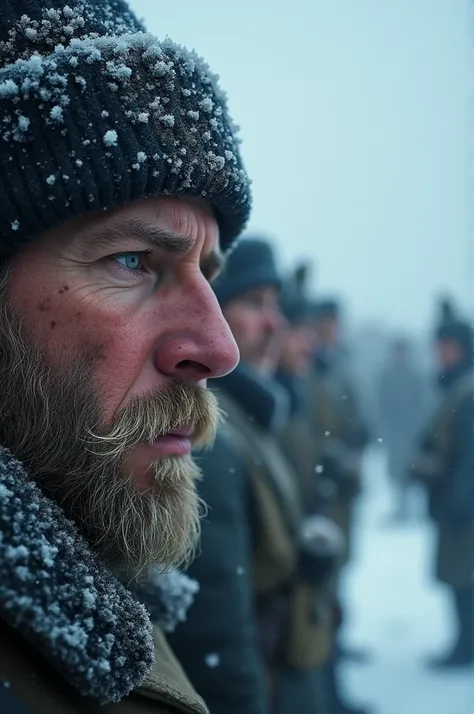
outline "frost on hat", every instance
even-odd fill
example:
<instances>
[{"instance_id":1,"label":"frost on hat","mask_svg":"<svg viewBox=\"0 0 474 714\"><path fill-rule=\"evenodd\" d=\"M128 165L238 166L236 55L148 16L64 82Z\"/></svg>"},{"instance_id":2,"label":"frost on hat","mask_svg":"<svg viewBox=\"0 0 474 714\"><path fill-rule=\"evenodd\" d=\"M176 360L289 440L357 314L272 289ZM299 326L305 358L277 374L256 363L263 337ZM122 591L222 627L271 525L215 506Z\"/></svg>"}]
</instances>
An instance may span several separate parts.
<instances>
[{"instance_id":1,"label":"frost on hat","mask_svg":"<svg viewBox=\"0 0 474 714\"><path fill-rule=\"evenodd\" d=\"M0 186L2 206L0 216L0 253L10 253L46 229L86 212L105 209L147 196L182 195L203 198L214 207L221 232L222 247L226 249L243 228L250 212L250 185L240 158L236 128L228 114L226 99L204 60L168 39L161 41L146 33L124 0L71 0L68 6L60 0L3 0L0 21Z\"/></svg>"}]
</instances>

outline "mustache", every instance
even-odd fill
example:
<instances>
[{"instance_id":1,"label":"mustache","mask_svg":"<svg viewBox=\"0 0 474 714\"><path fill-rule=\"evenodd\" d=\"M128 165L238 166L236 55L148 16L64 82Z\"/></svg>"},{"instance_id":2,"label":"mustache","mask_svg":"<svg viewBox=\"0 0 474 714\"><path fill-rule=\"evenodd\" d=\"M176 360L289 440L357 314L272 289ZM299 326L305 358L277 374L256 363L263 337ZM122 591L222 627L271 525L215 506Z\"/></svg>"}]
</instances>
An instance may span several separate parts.
<instances>
[{"instance_id":1,"label":"mustache","mask_svg":"<svg viewBox=\"0 0 474 714\"><path fill-rule=\"evenodd\" d=\"M103 431L89 429L84 439L84 444L87 450L97 455L119 458L141 443L149 443L161 436L191 427L195 428L191 437L193 448L200 449L211 447L214 442L218 425L223 417L216 397L211 390L188 383L175 380L161 390L134 398L120 413L110 429Z\"/></svg>"}]
</instances>

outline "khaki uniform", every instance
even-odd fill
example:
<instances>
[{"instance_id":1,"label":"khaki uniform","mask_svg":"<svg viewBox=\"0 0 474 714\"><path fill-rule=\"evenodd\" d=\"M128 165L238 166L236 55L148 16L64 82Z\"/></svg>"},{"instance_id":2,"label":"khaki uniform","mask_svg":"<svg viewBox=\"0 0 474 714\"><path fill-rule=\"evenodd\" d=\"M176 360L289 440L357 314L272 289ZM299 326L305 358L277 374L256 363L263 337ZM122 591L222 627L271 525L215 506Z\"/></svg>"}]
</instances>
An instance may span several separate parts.
<instances>
[{"instance_id":1,"label":"khaki uniform","mask_svg":"<svg viewBox=\"0 0 474 714\"><path fill-rule=\"evenodd\" d=\"M361 443L360 434L362 430L361 418L357 411L357 406L349 387L345 388L344 382L331 374L321 374L314 372L308 378L308 385L310 409L310 416L314 437L315 448L322 464L329 456L332 466L323 471L324 477L333 478L337 486L336 494L332 504L331 515L344 534L346 543L341 566L350 560L352 548L352 519L354 500L361 490L361 473L360 450L356 445Z\"/></svg>"},{"instance_id":2,"label":"khaki uniform","mask_svg":"<svg viewBox=\"0 0 474 714\"><path fill-rule=\"evenodd\" d=\"M306 514L311 515L328 509L328 498L321 493L321 482L324 478L316 470L321 458L317 442L312 436L312 432L308 420L296 413L289 421L282 436L282 445L298 479L300 491L303 496ZM333 645L333 608L332 583L329 582L321 586L317 594L316 605L316 610L318 614L319 634L315 654L318 653L318 664L323 664L326 660ZM301 627L305 626L302 621ZM305 608L300 608L303 612Z\"/></svg>"},{"instance_id":3,"label":"khaki uniform","mask_svg":"<svg viewBox=\"0 0 474 714\"><path fill-rule=\"evenodd\" d=\"M265 627L265 613L281 596L285 602L284 629L280 642L275 644L274 654L282 658L285 663L302 670L309 670L319 665L326 658L330 643L320 625L326 618L322 610L318 589L303 582L299 575L298 535L303 516L302 499L297 476L276 440L274 435L265 431L252 421L238 404L225 393L219 391L218 395L221 406L228 416L225 428L244 461L250 478L257 524L254 548L254 585L259 619L268 632L273 626Z\"/></svg>"},{"instance_id":4,"label":"khaki uniform","mask_svg":"<svg viewBox=\"0 0 474 714\"><path fill-rule=\"evenodd\" d=\"M473 588L474 582L474 519L472 499L468 489L474 478L472 429L474 391L472 377L470 372L457 380L449 390L423 438L423 447L413 460L412 475L425 483L428 490L430 514L437 525L436 575L438 580L457 589ZM464 507L467 511L467 518L457 518L457 512ZM469 509L473 517L469 518Z\"/></svg>"}]
</instances>

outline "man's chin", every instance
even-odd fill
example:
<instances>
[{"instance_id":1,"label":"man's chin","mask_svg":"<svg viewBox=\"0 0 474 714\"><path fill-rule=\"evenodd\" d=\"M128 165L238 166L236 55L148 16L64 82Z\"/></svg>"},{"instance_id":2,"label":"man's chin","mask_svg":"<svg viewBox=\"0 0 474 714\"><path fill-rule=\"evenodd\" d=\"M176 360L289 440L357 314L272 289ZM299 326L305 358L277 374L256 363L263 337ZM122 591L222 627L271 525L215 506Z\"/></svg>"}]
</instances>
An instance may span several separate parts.
<instances>
[{"instance_id":1,"label":"man's chin","mask_svg":"<svg viewBox=\"0 0 474 714\"><path fill-rule=\"evenodd\" d=\"M166 482L169 475L169 464L174 463L173 471L180 469L180 462L182 462L184 469L189 468L185 462L191 461L190 450L176 451L172 451L168 453L159 446L148 444L140 444L124 462L123 467L123 472L129 474L133 482L140 493L158 490L161 491L161 486L166 486Z\"/></svg>"},{"instance_id":2,"label":"man's chin","mask_svg":"<svg viewBox=\"0 0 474 714\"><path fill-rule=\"evenodd\" d=\"M156 472L159 467L159 460L151 463L145 470L136 468L131 470L127 470L132 481L139 493L144 494L148 493L150 494L156 490Z\"/></svg>"}]
</instances>

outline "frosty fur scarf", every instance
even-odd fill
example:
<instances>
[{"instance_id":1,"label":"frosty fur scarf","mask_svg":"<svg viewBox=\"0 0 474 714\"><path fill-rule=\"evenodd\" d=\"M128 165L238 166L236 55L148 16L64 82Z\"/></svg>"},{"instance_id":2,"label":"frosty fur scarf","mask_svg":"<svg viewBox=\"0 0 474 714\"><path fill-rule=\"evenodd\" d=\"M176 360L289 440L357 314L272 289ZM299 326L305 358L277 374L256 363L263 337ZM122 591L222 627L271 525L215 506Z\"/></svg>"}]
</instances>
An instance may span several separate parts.
<instances>
[{"instance_id":1,"label":"frosty fur scarf","mask_svg":"<svg viewBox=\"0 0 474 714\"><path fill-rule=\"evenodd\" d=\"M179 620L183 620L198 588L197 584L181 573L155 574L132 594L105 568L73 524L55 502L47 498L27 475L22 465L4 448L0 446L0 609L4 620L29 640L82 695L94 697L104 704L118 701L144 682L154 663L155 657L152 635L152 620L165 631L172 631Z\"/></svg>"}]
</instances>

